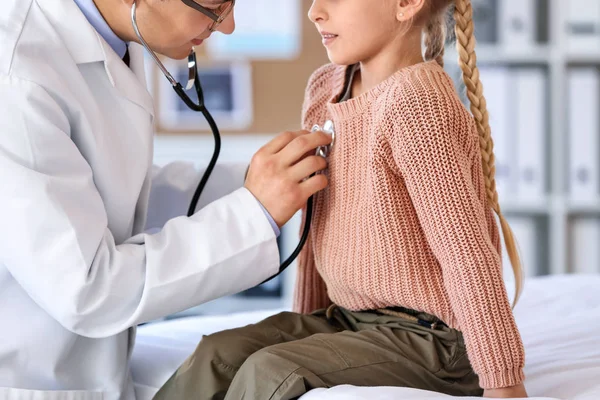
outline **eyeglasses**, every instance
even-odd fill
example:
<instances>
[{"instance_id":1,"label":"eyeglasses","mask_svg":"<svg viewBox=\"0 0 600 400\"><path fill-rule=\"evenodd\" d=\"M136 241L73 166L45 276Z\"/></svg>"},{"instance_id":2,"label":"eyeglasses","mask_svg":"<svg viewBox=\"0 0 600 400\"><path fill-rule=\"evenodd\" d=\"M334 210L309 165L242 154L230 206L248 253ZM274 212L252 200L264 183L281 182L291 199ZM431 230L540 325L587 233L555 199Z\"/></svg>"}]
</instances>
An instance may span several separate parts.
<instances>
[{"instance_id":1,"label":"eyeglasses","mask_svg":"<svg viewBox=\"0 0 600 400\"><path fill-rule=\"evenodd\" d=\"M204 6L200 5L197 0L182 0L184 4L200 12L211 19L213 22L209 27L209 31L212 32L216 31L217 27L227 18L233 9L235 4L235 0L228 0L224 2L215 9L209 9Z\"/></svg>"}]
</instances>

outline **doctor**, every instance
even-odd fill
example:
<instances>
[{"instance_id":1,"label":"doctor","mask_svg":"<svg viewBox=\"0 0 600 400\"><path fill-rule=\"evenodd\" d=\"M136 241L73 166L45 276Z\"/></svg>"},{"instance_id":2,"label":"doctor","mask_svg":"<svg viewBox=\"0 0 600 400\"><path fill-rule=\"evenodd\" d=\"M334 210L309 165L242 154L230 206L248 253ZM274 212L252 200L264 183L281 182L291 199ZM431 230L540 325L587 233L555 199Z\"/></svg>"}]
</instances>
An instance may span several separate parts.
<instances>
[{"instance_id":1,"label":"doctor","mask_svg":"<svg viewBox=\"0 0 600 400\"><path fill-rule=\"evenodd\" d=\"M323 158L303 156L331 140L327 134L289 131L278 136L255 155L244 183L244 168L217 167L205 196L212 199L226 195L189 217L182 217L201 174L180 163L160 169L153 168L153 105L145 86L142 53L129 19L132 0L23 0L2 0L0 8L0 343L0 399L114 400L135 398L128 362L134 341L136 325L251 287L278 272L279 259L276 238L280 227L314 194L328 184L323 174L303 180L326 166ZM159 53L180 60L216 30L229 35L234 29L234 20L227 0L197 0L197 4L225 17L220 25L183 0L137 0L139 28L150 46Z\"/></svg>"}]
</instances>

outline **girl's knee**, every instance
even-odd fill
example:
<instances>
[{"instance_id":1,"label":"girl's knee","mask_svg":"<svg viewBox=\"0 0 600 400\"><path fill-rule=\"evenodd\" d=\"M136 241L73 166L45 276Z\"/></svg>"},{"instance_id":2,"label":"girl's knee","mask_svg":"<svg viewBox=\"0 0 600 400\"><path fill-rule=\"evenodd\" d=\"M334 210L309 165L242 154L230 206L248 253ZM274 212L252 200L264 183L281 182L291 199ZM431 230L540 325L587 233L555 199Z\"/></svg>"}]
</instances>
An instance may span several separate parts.
<instances>
[{"instance_id":1,"label":"girl's knee","mask_svg":"<svg viewBox=\"0 0 600 400\"><path fill-rule=\"evenodd\" d=\"M278 344L281 340L279 332L270 324L266 320L261 323L240 328L219 332L208 336L204 336L198 345L194 353L197 358L203 358L209 360L215 363L228 365L235 368L239 368L250 356L266 347Z\"/></svg>"},{"instance_id":2,"label":"girl's knee","mask_svg":"<svg viewBox=\"0 0 600 400\"><path fill-rule=\"evenodd\" d=\"M302 368L286 357L288 353L285 346L274 346L257 352L247 359L237 373L228 393L227 400L252 399L271 399L275 400L297 398L306 392L303 374L299 372Z\"/></svg>"},{"instance_id":3,"label":"girl's knee","mask_svg":"<svg viewBox=\"0 0 600 400\"><path fill-rule=\"evenodd\" d=\"M220 332L211 335L203 336L192 356L195 362L206 362L234 368L239 368L248 356L250 354L245 354L242 350L243 345L241 342L242 338L227 334L227 332Z\"/></svg>"},{"instance_id":4,"label":"girl's knee","mask_svg":"<svg viewBox=\"0 0 600 400\"><path fill-rule=\"evenodd\" d=\"M242 365L238 373L241 374L258 378L262 376L272 377L284 374L285 376L285 371L291 368L288 361L277 353L277 346L270 347L265 348L252 354Z\"/></svg>"}]
</instances>

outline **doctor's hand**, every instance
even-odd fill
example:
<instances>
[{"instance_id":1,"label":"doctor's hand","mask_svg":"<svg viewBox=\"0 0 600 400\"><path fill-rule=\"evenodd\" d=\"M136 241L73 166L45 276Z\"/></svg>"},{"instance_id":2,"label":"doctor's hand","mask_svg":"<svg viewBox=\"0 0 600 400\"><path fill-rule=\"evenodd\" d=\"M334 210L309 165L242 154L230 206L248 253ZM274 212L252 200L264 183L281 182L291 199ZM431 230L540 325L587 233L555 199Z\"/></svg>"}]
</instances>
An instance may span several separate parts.
<instances>
[{"instance_id":1,"label":"doctor's hand","mask_svg":"<svg viewBox=\"0 0 600 400\"><path fill-rule=\"evenodd\" d=\"M296 212L304 206L310 196L326 187L328 183L327 176L320 174L310 177L313 173L325 169L327 165L326 160L322 157L314 155L317 147L331 143L331 136L321 132L296 131L282 133L260 149L253 157L247 175L245 186L260 202L270 214L279 227L283 226Z\"/></svg>"}]
</instances>

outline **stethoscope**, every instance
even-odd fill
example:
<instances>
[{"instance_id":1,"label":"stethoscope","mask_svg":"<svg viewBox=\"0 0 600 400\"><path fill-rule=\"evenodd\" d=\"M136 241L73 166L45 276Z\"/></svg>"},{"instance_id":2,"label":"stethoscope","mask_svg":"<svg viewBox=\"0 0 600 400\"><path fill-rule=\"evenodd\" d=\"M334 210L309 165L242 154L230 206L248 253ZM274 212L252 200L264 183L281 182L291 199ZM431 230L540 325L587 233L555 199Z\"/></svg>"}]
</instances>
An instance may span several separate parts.
<instances>
[{"instance_id":1,"label":"stethoscope","mask_svg":"<svg viewBox=\"0 0 600 400\"><path fill-rule=\"evenodd\" d=\"M216 164L220 153L221 145L221 137L217 124L205 105L203 91L199 77L196 56L193 49L188 56L188 81L185 89L169 72L144 39L139 30L136 17L136 2L134 0L131 11L131 19L134 30L140 42L152 58L172 86L174 90L181 99L191 110L202 113L209 125L213 135L215 143L214 151L210 161L195 191L189 206L187 215L192 216L195 212L199 199ZM284 272L298 256L306 242L310 231L314 202L313 195L308 200L305 215L305 221L300 241L293 253L281 264L278 273L264 281L260 284L267 283ZM326 146L321 146L316 149L316 155L327 158L332 151L335 139L335 133L332 121L327 121L321 128L318 124L312 127L311 132L322 131L332 136L332 142ZM198 99L197 105L185 92L194 86ZM323 173L323 170L316 173Z\"/></svg>"}]
</instances>

